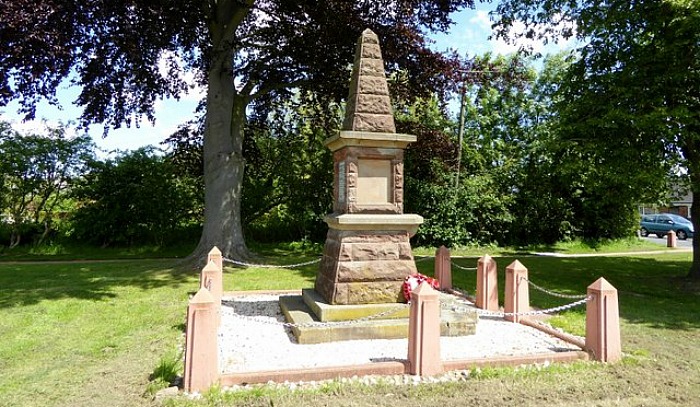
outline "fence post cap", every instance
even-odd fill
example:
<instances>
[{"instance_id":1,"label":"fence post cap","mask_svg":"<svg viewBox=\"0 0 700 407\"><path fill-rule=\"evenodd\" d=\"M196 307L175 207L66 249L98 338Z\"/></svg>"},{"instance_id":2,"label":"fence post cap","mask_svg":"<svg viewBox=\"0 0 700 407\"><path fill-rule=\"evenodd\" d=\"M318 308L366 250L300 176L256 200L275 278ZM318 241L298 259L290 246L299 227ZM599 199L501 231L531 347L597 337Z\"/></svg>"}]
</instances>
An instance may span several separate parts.
<instances>
[{"instance_id":1,"label":"fence post cap","mask_svg":"<svg viewBox=\"0 0 700 407\"><path fill-rule=\"evenodd\" d=\"M218 272L219 270L219 268L216 263L212 260L207 263L207 265L201 270L204 272Z\"/></svg>"},{"instance_id":2,"label":"fence post cap","mask_svg":"<svg viewBox=\"0 0 700 407\"><path fill-rule=\"evenodd\" d=\"M221 255L222 253L218 248L217 246L214 246L209 252L208 254L211 255Z\"/></svg>"},{"instance_id":3,"label":"fence post cap","mask_svg":"<svg viewBox=\"0 0 700 407\"><path fill-rule=\"evenodd\" d=\"M589 290L602 291L617 291L615 287L611 285L608 281L602 277L600 278L590 285L588 287Z\"/></svg>"},{"instance_id":4,"label":"fence post cap","mask_svg":"<svg viewBox=\"0 0 700 407\"><path fill-rule=\"evenodd\" d=\"M449 253L449 249L446 246L442 245L437 249L438 254L439 253L445 253L445 252Z\"/></svg>"},{"instance_id":5,"label":"fence post cap","mask_svg":"<svg viewBox=\"0 0 700 407\"><path fill-rule=\"evenodd\" d=\"M486 254L482 256L478 259L478 262L488 262L493 258L490 255Z\"/></svg>"},{"instance_id":6,"label":"fence post cap","mask_svg":"<svg viewBox=\"0 0 700 407\"><path fill-rule=\"evenodd\" d=\"M429 283L424 281L416 287L412 292L412 299L414 296L421 297L425 299L434 297L435 298L439 297L438 291L432 288Z\"/></svg>"},{"instance_id":7,"label":"fence post cap","mask_svg":"<svg viewBox=\"0 0 700 407\"><path fill-rule=\"evenodd\" d=\"M193 298L189 300L189 304L206 304L215 302L214 298L210 292L205 288L200 288Z\"/></svg>"},{"instance_id":8,"label":"fence post cap","mask_svg":"<svg viewBox=\"0 0 700 407\"><path fill-rule=\"evenodd\" d=\"M517 270L524 270L528 269L517 259L505 268L508 270L508 269Z\"/></svg>"}]
</instances>

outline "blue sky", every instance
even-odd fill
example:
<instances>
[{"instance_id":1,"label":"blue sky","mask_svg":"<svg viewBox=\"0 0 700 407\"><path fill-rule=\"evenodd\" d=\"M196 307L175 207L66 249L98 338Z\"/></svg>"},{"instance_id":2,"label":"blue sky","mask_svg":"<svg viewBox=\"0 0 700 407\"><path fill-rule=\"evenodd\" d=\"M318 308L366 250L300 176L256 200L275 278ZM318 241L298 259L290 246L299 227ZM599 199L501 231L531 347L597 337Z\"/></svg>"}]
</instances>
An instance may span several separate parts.
<instances>
[{"instance_id":1,"label":"blue sky","mask_svg":"<svg viewBox=\"0 0 700 407\"><path fill-rule=\"evenodd\" d=\"M183 97L178 101L170 99L159 101L156 106L156 122L153 126L147 121L140 124L140 128L124 128L110 131L108 137L102 139L102 126L91 126L90 133L98 147L107 152L118 150L129 150L148 145L157 146L181 124L194 117L194 111L198 102L203 96L203 90L198 89ZM449 48L456 49L460 54L473 56L490 51L495 54L506 54L514 52L518 46L500 41L488 40L491 30L491 22L488 14L495 4L479 4L475 10L466 10L454 15L456 23L448 33L433 36L435 50L443 51ZM29 122L22 122L21 117L16 114L17 104L12 104L0 109L1 119L10 121L14 128L23 132L35 131L43 128L41 118L51 123L62 121L76 120L82 110L72 104L80 90L66 84L57 92L62 109L43 103L37 109L37 120ZM531 43L536 51L553 52L569 44L550 45L546 49L537 43Z\"/></svg>"}]
</instances>

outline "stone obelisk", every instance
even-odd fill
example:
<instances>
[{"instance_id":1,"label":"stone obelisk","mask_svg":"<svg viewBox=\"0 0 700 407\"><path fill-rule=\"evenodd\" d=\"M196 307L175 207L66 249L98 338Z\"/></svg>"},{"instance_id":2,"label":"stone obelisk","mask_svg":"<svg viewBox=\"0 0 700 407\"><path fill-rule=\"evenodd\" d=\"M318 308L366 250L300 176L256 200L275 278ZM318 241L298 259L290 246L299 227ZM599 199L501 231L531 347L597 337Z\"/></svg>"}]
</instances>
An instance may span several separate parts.
<instances>
[{"instance_id":1,"label":"stone obelisk","mask_svg":"<svg viewBox=\"0 0 700 407\"><path fill-rule=\"evenodd\" d=\"M334 154L334 212L324 218L329 227L323 257L315 283L315 290L330 304L373 304L403 302L402 285L406 277L417 272L409 240L423 221L421 216L403 213L404 192L403 185L403 154L407 145L416 140L415 136L396 133L391 104L378 37L367 28L358 39L344 123L339 134L326 140L325 144Z\"/></svg>"}]
</instances>

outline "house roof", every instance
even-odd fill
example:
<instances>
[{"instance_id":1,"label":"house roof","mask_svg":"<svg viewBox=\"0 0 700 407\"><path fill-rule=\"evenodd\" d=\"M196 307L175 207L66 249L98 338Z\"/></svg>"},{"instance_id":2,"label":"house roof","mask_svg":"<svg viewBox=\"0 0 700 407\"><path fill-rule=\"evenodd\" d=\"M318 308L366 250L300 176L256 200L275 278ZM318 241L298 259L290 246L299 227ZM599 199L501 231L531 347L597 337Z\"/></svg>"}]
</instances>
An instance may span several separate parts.
<instances>
[{"instance_id":1,"label":"house roof","mask_svg":"<svg viewBox=\"0 0 700 407\"><path fill-rule=\"evenodd\" d=\"M685 194L680 196L674 197L675 198L671 200L672 205L692 204L693 202L693 196L692 192L689 192Z\"/></svg>"}]
</instances>

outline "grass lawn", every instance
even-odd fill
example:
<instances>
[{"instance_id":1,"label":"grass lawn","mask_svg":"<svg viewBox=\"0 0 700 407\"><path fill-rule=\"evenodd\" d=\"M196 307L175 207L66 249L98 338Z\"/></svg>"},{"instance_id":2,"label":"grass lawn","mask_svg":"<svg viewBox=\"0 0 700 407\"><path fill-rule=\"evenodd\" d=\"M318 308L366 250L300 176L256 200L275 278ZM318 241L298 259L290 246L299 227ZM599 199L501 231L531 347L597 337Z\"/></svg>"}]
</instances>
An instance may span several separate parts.
<instances>
[{"instance_id":1,"label":"grass lawn","mask_svg":"<svg viewBox=\"0 0 700 407\"><path fill-rule=\"evenodd\" d=\"M520 259L529 270L530 280L551 290L582 295L589 284L602 276L619 289L624 361L609 365L587 362L545 368L485 369L473 373L467 382L400 387L383 384L372 387L331 383L315 391L286 391L263 387L236 393L210 392L205 400L193 401L178 397L165 402L172 406L206 405L283 406L423 406L430 405L453 406L549 405L558 406L700 406L700 294L681 279L690 265L690 253L647 256L576 258L529 257ZM197 289L197 272L179 270L171 260L138 260L117 262L42 264L0 263L0 406L147 406L155 403L145 396L151 374L162 359L177 352L182 343L187 297ZM225 290L311 288L317 264L297 269L228 268L225 275ZM286 264L312 259L316 254L293 247L262 247L260 262ZM580 308L556 317L551 322L582 335L585 309ZM473 293L475 272L453 269L454 285ZM531 290L531 303L544 308L569 302ZM515 258L507 256L496 257L502 283L503 269ZM475 267L476 258L453 259L463 267ZM421 273L431 274L432 260L418 262Z\"/></svg>"}]
</instances>

